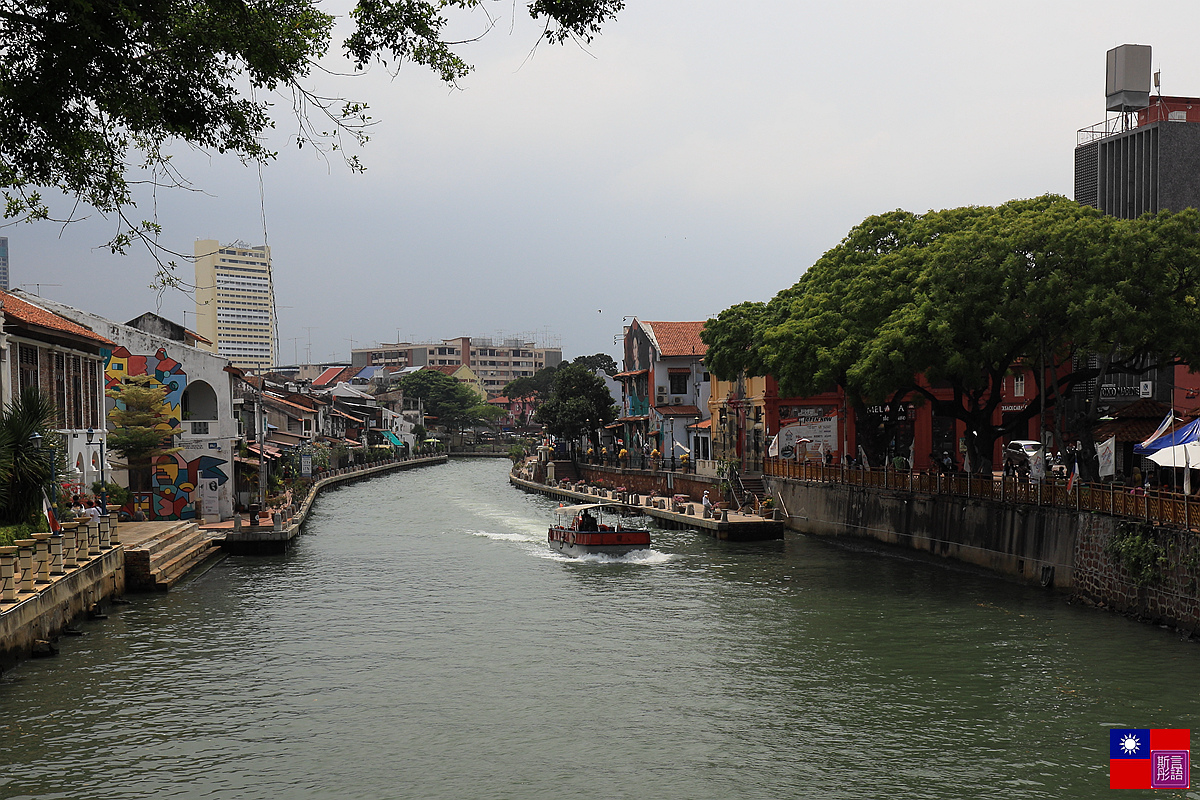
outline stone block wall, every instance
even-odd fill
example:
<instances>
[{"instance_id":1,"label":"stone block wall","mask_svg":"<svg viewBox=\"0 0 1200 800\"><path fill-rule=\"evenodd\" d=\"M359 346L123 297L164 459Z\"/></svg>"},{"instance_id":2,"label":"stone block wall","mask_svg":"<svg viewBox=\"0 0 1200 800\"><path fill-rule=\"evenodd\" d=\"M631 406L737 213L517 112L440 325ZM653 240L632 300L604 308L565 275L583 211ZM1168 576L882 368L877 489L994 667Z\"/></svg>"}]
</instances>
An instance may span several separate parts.
<instances>
[{"instance_id":1,"label":"stone block wall","mask_svg":"<svg viewBox=\"0 0 1200 800\"><path fill-rule=\"evenodd\" d=\"M1200 536L1185 531L1160 528L1148 528L1165 561L1157 572L1157 578L1145 585L1139 585L1130 572L1107 552L1107 545L1117 534L1118 519L1097 514L1082 515L1075 541L1075 594L1081 601L1159 624L1165 624L1191 632L1200 630L1200 594L1197 577L1200 572Z\"/></svg>"},{"instance_id":2,"label":"stone block wall","mask_svg":"<svg viewBox=\"0 0 1200 800\"><path fill-rule=\"evenodd\" d=\"M704 491L708 490L715 497L715 480L689 474L673 473L673 488L669 489L667 485L667 473L646 470L624 469L580 464L577 468L581 478L591 484L598 484L602 481L607 486L611 488L623 486L631 493L649 495L656 492L660 495L679 494L687 495L693 502L700 502Z\"/></svg>"}]
</instances>

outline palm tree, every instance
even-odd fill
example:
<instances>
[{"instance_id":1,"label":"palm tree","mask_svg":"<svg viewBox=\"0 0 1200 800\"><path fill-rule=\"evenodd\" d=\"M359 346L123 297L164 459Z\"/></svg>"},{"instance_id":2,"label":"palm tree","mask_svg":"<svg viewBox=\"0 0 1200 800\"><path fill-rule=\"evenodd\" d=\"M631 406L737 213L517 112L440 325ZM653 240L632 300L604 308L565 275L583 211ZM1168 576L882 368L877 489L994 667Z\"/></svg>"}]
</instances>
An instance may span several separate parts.
<instances>
[{"instance_id":1,"label":"palm tree","mask_svg":"<svg viewBox=\"0 0 1200 800\"><path fill-rule=\"evenodd\" d=\"M42 508L43 492L53 483L55 460L61 459L61 454L55 444L54 424L57 417L57 407L49 395L44 393L37 387L27 387L0 414L0 523L15 524L31 521Z\"/></svg>"}]
</instances>

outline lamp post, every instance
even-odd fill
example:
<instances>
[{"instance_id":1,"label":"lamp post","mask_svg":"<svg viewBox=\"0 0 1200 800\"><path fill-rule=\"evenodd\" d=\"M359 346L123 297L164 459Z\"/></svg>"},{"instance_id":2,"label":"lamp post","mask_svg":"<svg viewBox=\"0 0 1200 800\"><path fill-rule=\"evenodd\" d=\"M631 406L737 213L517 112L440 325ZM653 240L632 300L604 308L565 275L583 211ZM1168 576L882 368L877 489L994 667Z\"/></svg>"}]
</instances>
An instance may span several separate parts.
<instances>
[{"instance_id":1,"label":"lamp post","mask_svg":"<svg viewBox=\"0 0 1200 800\"><path fill-rule=\"evenodd\" d=\"M674 430L674 417L669 417L671 442L671 465L670 470L675 471L676 446L676 442Z\"/></svg>"},{"instance_id":2,"label":"lamp post","mask_svg":"<svg viewBox=\"0 0 1200 800\"><path fill-rule=\"evenodd\" d=\"M53 454L52 448L43 448L44 436L36 430L30 435L29 440L34 449L41 453L47 461L50 468L51 477L50 496L50 502L53 507L57 504L57 473L55 461Z\"/></svg>"},{"instance_id":3,"label":"lamp post","mask_svg":"<svg viewBox=\"0 0 1200 800\"><path fill-rule=\"evenodd\" d=\"M99 496L101 513L105 515L109 514L106 503L106 485L104 468L105 464L104 439L102 436L98 441L99 451L99 457L100 489ZM93 428L89 427L86 434L86 438L89 449L93 442L96 433Z\"/></svg>"}]
</instances>

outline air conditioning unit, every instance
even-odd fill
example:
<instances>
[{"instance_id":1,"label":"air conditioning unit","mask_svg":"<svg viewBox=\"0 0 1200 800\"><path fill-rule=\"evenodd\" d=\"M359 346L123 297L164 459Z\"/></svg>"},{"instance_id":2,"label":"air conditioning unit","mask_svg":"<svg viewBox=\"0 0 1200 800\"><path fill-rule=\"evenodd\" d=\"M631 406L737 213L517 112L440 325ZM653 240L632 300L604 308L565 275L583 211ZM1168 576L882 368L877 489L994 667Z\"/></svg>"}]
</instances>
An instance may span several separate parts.
<instances>
[{"instance_id":1,"label":"air conditioning unit","mask_svg":"<svg viewBox=\"0 0 1200 800\"><path fill-rule=\"evenodd\" d=\"M666 404L668 398L664 395L658 395L657 398L657 404L662 405Z\"/></svg>"},{"instance_id":2,"label":"air conditioning unit","mask_svg":"<svg viewBox=\"0 0 1200 800\"><path fill-rule=\"evenodd\" d=\"M680 397L676 397L672 398L672 404L675 405L681 405L682 403L682 398Z\"/></svg>"},{"instance_id":3,"label":"air conditioning unit","mask_svg":"<svg viewBox=\"0 0 1200 800\"><path fill-rule=\"evenodd\" d=\"M658 386L657 389L657 393L660 395L665 395L667 392L667 388L664 386Z\"/></svg>"}]
</instances>

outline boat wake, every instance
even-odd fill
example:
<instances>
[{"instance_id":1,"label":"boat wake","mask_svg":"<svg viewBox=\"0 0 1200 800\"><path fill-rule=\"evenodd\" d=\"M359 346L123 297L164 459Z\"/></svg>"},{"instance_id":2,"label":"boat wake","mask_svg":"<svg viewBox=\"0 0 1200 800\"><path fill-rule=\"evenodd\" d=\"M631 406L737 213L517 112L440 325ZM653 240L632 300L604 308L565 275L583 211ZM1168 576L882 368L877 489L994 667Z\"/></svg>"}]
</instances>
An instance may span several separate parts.
<instances>
[{"instance_id":1,"label":"boat wake","mask_svg":"<svg viewBox=\"0 0 1200 800\"><path fill-rule=\"evenodd\" d=\"M656 565L666 563L674 559L673 555L650 549L636 550L620 556L616 556L600 554L586 554L578 556L571 556L551 550L547 547L545 551L538 554L544 558L556 561L578 563L592 563L600 565L615 564L633 564Z\"/></svg>"},{"instance_id":2,"label":"boat wake","mask_svg":"<svg viewBox=\"0 0 1200 800\"><path fill-rule=\"evenodd\" d=\"M504 533L482 530L468 531L473 535L495 541L525 543L540 543L544 542L545 536L544 531L537 529L529 533Z\"/></svg>"}]
</instances>

